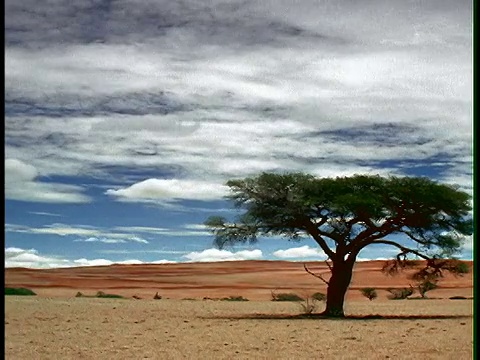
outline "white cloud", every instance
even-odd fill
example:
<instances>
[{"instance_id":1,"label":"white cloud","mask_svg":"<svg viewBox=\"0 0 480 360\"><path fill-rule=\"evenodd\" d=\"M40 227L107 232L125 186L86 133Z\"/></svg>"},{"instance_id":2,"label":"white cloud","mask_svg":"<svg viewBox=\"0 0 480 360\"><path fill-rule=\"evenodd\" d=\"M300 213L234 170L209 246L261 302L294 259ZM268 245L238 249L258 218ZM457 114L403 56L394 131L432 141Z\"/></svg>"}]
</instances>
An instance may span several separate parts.
<instances>
[{"instance_id":1,"label":"white cloud","mask_svg":"<svg viewBox=\"0 0 480 360\"><path fill-rule=\"evenodd\" d=\"M126 233L107 231L103 229L90 226L84 226L80 225L74 226L57 223L38 228L12 224L5 224L5 232L13 232L37 234L45 234L61 236L78 236L82 238L75 240L77 241L90 242L94 242L94 241L107 243L124 242L129 241L148 244L148 240L136 235L130 233Z\"/></svg>"},{"instance_id":2,"label":"white cloud","mask_svg":"<svg viewBox=\"0 0 480 360\"><path fill-rule=\"evenodd\" d=\"M200 181L186 180L168 179L170 180L152 178L134 184L128 187L115 190L110 188L106 192L107 195L111 195L120 200L129 201L170 201L180 199L185 199L208 200L220 198L226 194L226 188L222 185L216 185L208 182Z\"/></svg>"},{"instance_id":3,"label":"white cloud","mask_svg":"<svg viewBox=\"0 0 480 360\"><path fill-rule=\"evenodd\" d=\"M88 260L85 258L80 258L82 259L73 260L73 266L106 266L111 265L114 263L112 261L104 259L100 259Z\"/></svg>"},{"instance_id":4,"label":"white cloud","mask_svg":"<svg viewBox=\"0 0 480 360\"><path fill-rule=\"evenodd\" d=\"M177 263L176 261L172 261L164 259L160 260L158 260L151 262L154 264L170 264Z\"/></svg>"},{"instance_id":5,"label":"white cloud","mask_svg":"<svg viewBox=\"0 0 480 360\"><path fill-rule=\"evenodd\" d=\"M35 249L22 249L14 247L5 248L5 267L14 267L37 268L49 268L68 267L70 263L66 260L51 256L47 256L39 255Z\"/></svg>"},{"instance_id":6,"label":"white cloud","mask_svg":"<svg viewBox=\"0 0 480 360\"><path fill-rule=\"evenodd\" d=\"M144 233L161 234L165 231L169 230L168 229L164 228L151 227L141 226L128 226L130 227L122 226L118 226L113 228L113 230L129 232L139 232Z\"/></svg>"},{"instance_id":7,"label":"white cloud","mask_svg":"<svg viewBox=\"0 0 480 360\"><path fill-rule=\"evenodd\" d=\"M117 243L124 243L127 241L120 239L114 239L104 238L88 237L90 238L82 239L77 239L73 241L80 242L97 242L114 244Z\"/></svg>"},{"instance_id":8,"label":"white cloud","mask_svg":"<svg viewBox=\"0 0 480 360\"><path fill-rule=\"evenodd\" d=\"M226 250L222 250L211 248L212 249L207 249L200 252L192 252L182 256L187 259L191 262L208 262L227 261L248 260L252 260L261 259L263 256L262 251L258 249L252 250L244 250L236 252L231 252Z\"/></svg>"},{"instance_id":9,"label":"white cloud","mask_svg":"<svg viewBox=\"0 0 480 360\"><path fill-rule=\"evenodd\" d=\"M39 269L62 268L69 267L92 266L106 266L116 264L132 265L143 264L164 264L177 263L174 261L163 259L150 262L146 262L136 259L129 259L121 261L113 261L105 259L90 259L82 258L74 260L69 260L54 256L47 256L39 254L37 250L33 249L24 249L13 247L5 248L5 268L19 267Z\"/></svg>"},{"instance_id":10,"label":"white cloud","mask_svg":"<svg viewBox=\"0 0 480 360\"><path fill-rule=\"evenodd\" d=\"M58 217L62 217L60 216L62 215L53 213L45 212L39 212L31 211L33 212L28 212L35 215L47 216Z\"/></svg>"},{"instance_id":11,"label":"white cloud","mask_svg":"<svg viewBox=\"0 0 480 360\"><path fill-rule=\"evenodd\" d=\"M312 248L307 245L303 246L294 248L290 248L285 250L278 250L274 252L273 251L273 255L278 258L287 259L298 258L317 257L323 259L327 258L325 254L321 249Z\"/></svg>"},{"instance_id":12,"label":"white cloud","mask_svg":"<svg viewBox=\"0 0 480 360\"><path fill-rule=\"evenodd\" d=\"M57 183L50 183L35 181L38 175L38 171L35 167L17 159L5 159L5 197L8 199L33 202L54 203L85 203L90 201L90 198L82 193L85 190L80 186Z\"/></svg>"}]
</instances>

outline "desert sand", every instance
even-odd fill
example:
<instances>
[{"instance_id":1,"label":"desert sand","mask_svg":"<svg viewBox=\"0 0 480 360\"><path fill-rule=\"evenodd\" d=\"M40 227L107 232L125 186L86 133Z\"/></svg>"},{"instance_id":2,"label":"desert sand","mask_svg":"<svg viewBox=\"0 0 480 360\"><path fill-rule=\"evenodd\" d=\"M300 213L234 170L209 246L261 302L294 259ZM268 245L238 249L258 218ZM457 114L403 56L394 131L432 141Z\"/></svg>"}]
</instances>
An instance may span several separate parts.
<instances>
[{"instance_id":1,"label":"desert sand","mask_svg":"<svg viewBox=\"0 0 480 360\"><path fill-rule=\"evenodd\" d=\"M5 356L9 359L281 359L473 359L473 300L449 300L449 296L473 297L473 273L457 278L450 275L441 280L439 289L428 292L428 300L389 300L385 288L407 286L412 281L404 274L389 278L380 272L382 261L357 263L345 308L347 316L380 314L386 318L333 320L319 319L282 319L278 317L302 313L300 303L270 302L272 290L307 295L317 291L326 292L325 284L305 272L302 263L259 261L155 265L123 265L45 270L5 269L5 282L7 287L28 287L39 295L33 297L5 296ZM126 299L75 298L78 291L90 296L99 291L123 295ZM369 302L357 289L368 286L379 289L379 298ZM214 298L242 296L251 300L243 302L203 300L204 297ZM309 263L309 267L316 272L328 271L324 263ZM156 292L163 296L162 300L152 300ZM318 303L318 312L323 309L324 303Z\"/></svg>"}]
</instances>

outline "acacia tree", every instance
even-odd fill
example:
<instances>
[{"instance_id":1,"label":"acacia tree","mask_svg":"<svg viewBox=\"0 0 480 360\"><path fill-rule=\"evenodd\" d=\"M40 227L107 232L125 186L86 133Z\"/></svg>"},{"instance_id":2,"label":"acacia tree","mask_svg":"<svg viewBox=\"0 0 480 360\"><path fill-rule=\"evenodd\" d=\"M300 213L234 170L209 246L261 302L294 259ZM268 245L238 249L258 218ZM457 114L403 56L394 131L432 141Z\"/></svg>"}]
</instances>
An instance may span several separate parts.
<instances>
[{"instance_id":1,"label":"acacia tree","mask_svg":"<svg viewBox=\"0 0 480 360\"><path fill-rule=\"evenodd\" d=\"M255 243L259 236L282 236L296 241L308 236L312 237L328 258L331 275L328 280L326 308L322 315L334 317L344 317L344 301L352 276L354 264L360 251L368 246L381 244L397 248L399 252L394 262L387 270L392 273L408 261L408 254L426 260L426 271L441 273L443 268L454 272L458 267L447 261L438 262L442 258L449 258L461 248L464 236L472 234L473 222L469 214L471 210L470 196L453 186L437 183L427 178L409 177L388 177L357 175L351 177L319 178L303 173L289 173L283 174L263 173L255 177L228 181L226 185L230 187L231 193L227 198L233 201L236 208L246 210L233 221L217 216L210 217L205 222L215 236L215 245L220 248L239 243ZM400 241L387 238L391 234L404 234L404 240Z\"/></svg>"}]
</instances>

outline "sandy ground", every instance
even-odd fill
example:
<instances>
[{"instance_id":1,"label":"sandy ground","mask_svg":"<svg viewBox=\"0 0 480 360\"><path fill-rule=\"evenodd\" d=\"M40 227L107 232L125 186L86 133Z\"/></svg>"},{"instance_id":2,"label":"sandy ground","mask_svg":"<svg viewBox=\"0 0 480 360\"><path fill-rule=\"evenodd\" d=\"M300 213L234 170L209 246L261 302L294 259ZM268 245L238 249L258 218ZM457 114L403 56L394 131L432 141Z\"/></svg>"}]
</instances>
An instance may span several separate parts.
<instances>
[{"instance_id":1,"label":"sandy ground","mask_svg":"<svg viewBox=\"0 0 480 360\"><path fill-rule=\"evenodd\" d=\"M473 358L473 300L424 300L354 301L347 304L347 314L387 314L405 315L405 318L372 320L268 319L234 318L240 316L247 317L256 314L296 314L300 312L299 304L262 301L234 302L199 300L148 300L79 298L6 297L5 316L5 359L216 359L446 359L465 360ZM412 315L436 315L434 319L411 318ZM441 318L440 314L454 316L453 318Z\"/></svg>"},{"instance_id":2,"label":"sandy ground","mask_svg":"<svg viewBox=\"0 0 480 360\"><path fill-rule=\"evenodd\" d=\"M473 296L473 273L459 278L448 276L441 280L441 288L430 292L428 300L388 300L385 288L407 286L411 282L405 274L390 278L379 272L382 262L357 263L345 308L346 315L395 315L401 318L328 320L322 319L257 319L256 314L276 315L298 314L303 312L299 303L271 302L271 291L283 292L292 291L304 295L327 290L322 282L305 272L301 263L250 261L242 262L154 265L132 265L44 270L5 269L5 284L10 287L28 287L39 295L34 297L5 296L5 356L9 359L264 359L473 359L473 300L449 300L450 295ZM78 291L90 296L99 291L123 295L126 299L75 298ZM365 299L357 289L367 286L379 289L379 298L373 301ZM232 296L245 296L252 301L236 302L201 300L205 297L218 298ZM325 264L312 262L309 267L317 272L327 271ZM164 297L160 300L152 300L156 292ZM322 311L325 303L319 303L317 311ZM134 295L143 298L135 301ZM181 300L192 297L198 300Z\"/></svg>"}]
</instances>

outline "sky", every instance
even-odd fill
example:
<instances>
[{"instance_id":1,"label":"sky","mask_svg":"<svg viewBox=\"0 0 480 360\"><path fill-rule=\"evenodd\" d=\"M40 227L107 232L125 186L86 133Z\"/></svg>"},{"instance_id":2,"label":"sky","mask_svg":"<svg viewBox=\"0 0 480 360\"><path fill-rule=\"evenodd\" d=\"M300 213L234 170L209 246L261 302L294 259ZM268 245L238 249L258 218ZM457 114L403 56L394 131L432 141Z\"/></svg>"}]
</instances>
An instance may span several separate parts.
<instances>
[{"instance_id":1,"label":"sky","mask_svg":"<svg viewBox=\"0 0 480 360\"><path fill-rule=\"evenodd\" d=\"M225 200L227 180L252 176L264 171L286 172L303 171L323 178L375 173L384 176L427 176L473 194L472 45L472 2L464 1L426 0L422 1L374 0L231 1L109 0L61 1L5 0L5 267L47 268L94 265L246 260L322 260L326 257L311 238L296 243L280 238L265 238L254 244L216 250L212 235L201 225L210 215L236 216L231 204ZM378 246L362 250L359 260L391 258L396 252L395 248ZM472 240L470 236L459 256L472 260Z\"/></svg>"}]
</instances>

